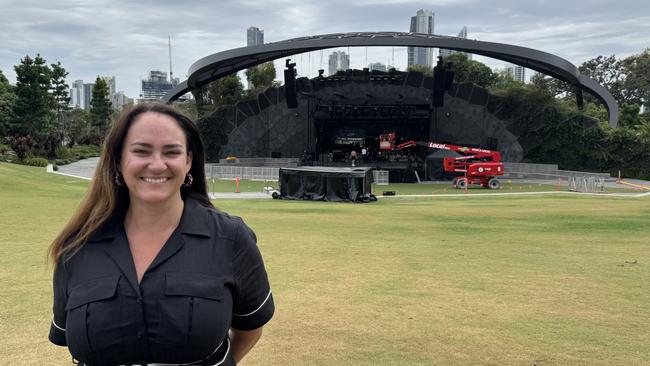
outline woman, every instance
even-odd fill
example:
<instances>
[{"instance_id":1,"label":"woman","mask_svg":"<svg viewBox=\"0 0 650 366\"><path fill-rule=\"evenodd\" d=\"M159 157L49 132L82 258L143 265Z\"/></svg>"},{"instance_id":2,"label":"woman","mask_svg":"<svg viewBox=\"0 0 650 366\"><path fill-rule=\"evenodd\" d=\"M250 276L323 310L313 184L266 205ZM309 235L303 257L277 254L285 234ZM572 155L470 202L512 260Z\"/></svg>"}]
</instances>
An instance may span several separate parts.
<instances>
[{"instance_id":1,"label":"woman","mask_svg":"<svg viewBox=\"0 0 650 366\"><path fill-rule=\"evenodd\" d=\"M206 193L203 147L197 129L191 120L170 107L159 104L140 104L126 112L114 125L105 141L101 158L89 190L80 207L50 247L51 257L56 264L54 275L54 316L48 339L55 344L68 347L74 359L91 366L164 364L183 365L235 365L253 347L261 335L263 326L273 315L274 305L262 259L256 244L255 234L240 219L215 210Z\"/></svg>"}]
</instances>

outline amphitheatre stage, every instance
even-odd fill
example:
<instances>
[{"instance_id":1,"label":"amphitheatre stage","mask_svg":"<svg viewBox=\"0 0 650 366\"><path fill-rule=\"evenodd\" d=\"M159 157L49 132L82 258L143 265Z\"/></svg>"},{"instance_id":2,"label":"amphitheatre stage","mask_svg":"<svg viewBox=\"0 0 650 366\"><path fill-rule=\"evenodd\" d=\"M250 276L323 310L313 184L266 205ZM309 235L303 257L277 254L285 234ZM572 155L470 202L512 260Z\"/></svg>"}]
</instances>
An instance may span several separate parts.
<instances>
[{"instance_id":1,"label":"amphitheatre stage","mask_svg":"<svg viewBox=\"0 0 650 366\"><path fill-rule=\"evenodd\" d=\"M270 88L253 99L222 107L203 120L210 125L208 140L220 142L208 146L208 160L214 162L230 157L254 159L271 162L286 158L297 159L301 165L336 167L350 166L352 150L358 154L357 165L390 172L390 182L410 182L421 179L432 180L445 178L439 167L444 152L419 149L385 150L380 149L380 135L394 133L397 143L405 141L431 141L500 151L504 161L516 163L522 160L524 153L520 139L522 133L504 98L492 95L485 89L469 83L457 84L440 78L427 77L418 72L402 72L392 69L387 72L365 70L349 70L325 77L286 79L284 86ZM566 60L544 52L523 47L442 36L407 33L382 32L378 33L350 33L307 37L220 52L201 59L190 67L188 79L166 95L165 100L170 103L184 94L229 74L272 60L314 50L348 46L400 46L439 47L487 56L524 66L575 85L578 104L582 105L582 90L587 91L603 102L608 109L610 124L615 127L619 109L612 96L599 83L580 74L577 68Z\"/></svg>"}]
</instances>

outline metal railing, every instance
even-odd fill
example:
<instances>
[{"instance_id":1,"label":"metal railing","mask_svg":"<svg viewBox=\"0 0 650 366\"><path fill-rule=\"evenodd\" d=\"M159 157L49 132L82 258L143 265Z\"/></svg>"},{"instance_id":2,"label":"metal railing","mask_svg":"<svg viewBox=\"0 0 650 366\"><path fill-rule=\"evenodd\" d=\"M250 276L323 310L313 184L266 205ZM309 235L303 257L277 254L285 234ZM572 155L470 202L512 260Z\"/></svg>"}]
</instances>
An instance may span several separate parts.
<instances>
[{"instance_id":1,"label":"metal railing","mask_svg":"<svg viewBox=\"0 0 650 366\"><path fill-rule=\"evenodd\" d=\"M380 185L388 185L389 183L389 172L385 170L373 170L373 179L375 184Z\"/></svg>"},{"instance_id":2,"label":"metal railing","mask_svg":"<svg viewBox=\"0 0 650 366\"><path fill-rule=\"evenodd\" d=\"M267 167L261 167L223 166L206 164L205 168L206 172L206 178L211 179L235 179L238 177L241 179L265 181L277 181L279 178L279 168Z\"/></svg>"}]
</instances>

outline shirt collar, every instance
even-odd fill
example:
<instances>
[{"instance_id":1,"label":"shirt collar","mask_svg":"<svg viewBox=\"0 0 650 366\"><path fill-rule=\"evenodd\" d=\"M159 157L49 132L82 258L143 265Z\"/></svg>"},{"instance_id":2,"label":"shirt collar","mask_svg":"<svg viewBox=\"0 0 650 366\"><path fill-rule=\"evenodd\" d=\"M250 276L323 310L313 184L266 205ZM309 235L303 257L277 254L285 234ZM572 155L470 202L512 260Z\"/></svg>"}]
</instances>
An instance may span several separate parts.
<instances>
[{"instance_id":1,"label":"shirt collar","mask_svg":"<svg viewBox=\"0 0 650 366\"><path fill-rule=\"evenodd\" d=\"M179 224L178 231L184 234L203 236L207 237L211 237L210 214L210 208L203 206L196 200L188 197L185 201L183 213ZM114 239L123 222L123 215L112 215L109 219L90 235L88 242L102 241Z\"/></svg>"},{"instance_id":2,"label":"shirt collar","mask_svg":"<svg viewBox=\"0 0 650 366\"><path fill-rule=\"evenodd\" d=\"M203 206L196 200L188 197L185 201L184 211L179 226L179 231L184 234L196 235L208 237L212 237L210 221L211 216L210 213L210 208Z\"/></svg>"}]
</instances>

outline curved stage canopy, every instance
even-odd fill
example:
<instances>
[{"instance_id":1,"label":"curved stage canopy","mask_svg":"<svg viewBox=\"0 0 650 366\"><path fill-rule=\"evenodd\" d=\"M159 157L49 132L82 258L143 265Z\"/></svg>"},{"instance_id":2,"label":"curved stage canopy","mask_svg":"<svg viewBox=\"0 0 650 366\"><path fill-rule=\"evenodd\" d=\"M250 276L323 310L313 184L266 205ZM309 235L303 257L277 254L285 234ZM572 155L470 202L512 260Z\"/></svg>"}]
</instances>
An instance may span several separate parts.
<instances>
[{"instance_id":1,"label":"curved stage canopy","mask_svg":"<svg viewBox=\"0 0 650 366\"><path fill-rule=\"evenodd\" d=\"M578 103L581 107L583 100L582 93L583 89L598 98L607 108L609 115L609 122L612 127L616 127L618 119L618 104L611 94L596 81L580 73L577 67L563 58L534 49L500 43L488 42L445 36L415 33L383 32L358 32L321 35L298 38L255 46L238 48L212 54L199 60L190 66L188 79L175 87L163 99L166 103L170 103L192 90L225 76L262 63L297 54L329 48L364 46L406 46L443 48L471 53L501 60L531 69L564 81L574 86Z\"/></svg>"}]
</instances>

